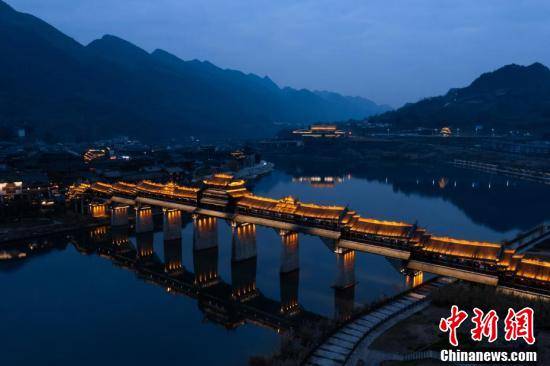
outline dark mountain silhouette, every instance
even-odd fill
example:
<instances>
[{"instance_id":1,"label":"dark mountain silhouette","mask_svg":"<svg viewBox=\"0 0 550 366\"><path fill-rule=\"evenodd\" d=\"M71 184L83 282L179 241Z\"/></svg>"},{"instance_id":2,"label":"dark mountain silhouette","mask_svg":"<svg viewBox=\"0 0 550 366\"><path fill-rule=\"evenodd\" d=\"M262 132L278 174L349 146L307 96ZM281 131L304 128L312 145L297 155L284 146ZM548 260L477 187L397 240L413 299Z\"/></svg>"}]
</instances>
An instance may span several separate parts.
<instances>
[{"instance_id":1,"label":"dark mountain silhouette","mask_svg":"<svg viewBox=\"0 0 550 366\"><path fill-rule=\"evenodd\" d=\"M366 99L346 97L337 94L279 87L268 78L220 68L208 62L184 61L161 49L149 53L126 41L109 35L84 46L34 16L17 12L0 0L0 126L25 124L31 127L36 135L44 137L82 140L119 134L151 138L176 138L190 135L236 137L266 134L275 129L275 123L303 123L360 118L387 110L386 106L380 106Z\"/></svg>"},{"instance_id":2,"label":"dark mountain silhouette","mask_svg":"<svg viewBox=\"0 0 550 366\"><path fill-rule=\"evenodd\" d=\"M505 66L493 72L483 74L468 86L464 88L451 89L447 94L422 100L416 103L407 104L399 109L368 118L370 121L391 123L397 128L435 127L452 126L472 130L478 125L504 132L512 130L527 130L539 133L550 133L550 70L545 66L539 63L535 63L529 66L511 65Z\"/></svg>"}]
</instances>

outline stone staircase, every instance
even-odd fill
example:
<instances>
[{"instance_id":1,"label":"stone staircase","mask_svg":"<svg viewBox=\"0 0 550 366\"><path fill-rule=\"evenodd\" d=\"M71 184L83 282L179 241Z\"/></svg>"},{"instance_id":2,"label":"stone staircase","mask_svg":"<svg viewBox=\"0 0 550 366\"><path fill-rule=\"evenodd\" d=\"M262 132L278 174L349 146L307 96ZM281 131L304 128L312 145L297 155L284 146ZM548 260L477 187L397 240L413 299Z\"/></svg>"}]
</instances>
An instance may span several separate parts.
<instances>
[{"instance_id":1,"label":"stone staircase","mask_svg":"<svg viewBox=\"0 0 550 366\"><path fill-rule=\"evenodd\" d=\"M455 281L454 279L443 277L439 277L434 280L419 286L412 290L401 295L396 296L393 300L367 314L357 318L342 327L320 345L304 363L304 365L313 366L326 366L345 365L348 360L360 343L368 336L384 324L393 320L397 320L403 318L399 315L404 315L412 310L416 310L407 315L409 316L420 310L423 304L427 305L429 296L434 291Z\"/></svg>"}]
</instances>

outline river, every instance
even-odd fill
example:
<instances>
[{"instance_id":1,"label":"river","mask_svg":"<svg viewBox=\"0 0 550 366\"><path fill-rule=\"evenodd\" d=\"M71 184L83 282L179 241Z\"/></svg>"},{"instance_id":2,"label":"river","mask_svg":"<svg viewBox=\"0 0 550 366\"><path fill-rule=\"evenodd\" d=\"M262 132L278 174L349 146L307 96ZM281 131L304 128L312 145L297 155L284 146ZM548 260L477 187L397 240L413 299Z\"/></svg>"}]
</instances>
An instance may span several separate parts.
<instances>
[{"instance_id":1,"label":"river","mask_svg":"<svg viewBox=\"0 0 550 366\"><path fill-rule=\"evenodd\" d=\"M279 347L279 334L272 329L247 322L230 329L209 317L193 298L169 293L164 288L138 279L134 273L113 265L109 259L94 255L82 255L72 244L59 244L59 249L14 264L0 263L2 330L0 334L0 365L49 365L68 364L91 365L142 365L165 364L200 365L246 365L250 355L268 355ZM347 205L366 217L413 222L436 234L478 240L501 241L550 218L548 207L549 186L448 167L432 168L409 166L369 167L353 172L340 167L324 167L320 169L310 165L288 164L258 181L253 187L254 193L280 198L291 194L305 202ZM355 275L357 283L351 296L339 297L333 286L337 269L335 256L318 237L299 235L299 281L290 284L302 309L327 317L340 316L342 312L408 288L404 276L399 271L399 263L378 256L360 253L355 257ZM281 301L281 238L273 229L257 227L256 232L257 257L254 271L256 288L267 298ZM231 247L231 228L226 222L218 221L218 277L227 284L232 282ZM182 265L190 271L194 270L193 225L188 223L182 230ZM160 259L165 256L162 233L156 232L153 239L155 253ZM136 245L136 235L130 235L130 244Z\"/></svg>"}]
</instances>

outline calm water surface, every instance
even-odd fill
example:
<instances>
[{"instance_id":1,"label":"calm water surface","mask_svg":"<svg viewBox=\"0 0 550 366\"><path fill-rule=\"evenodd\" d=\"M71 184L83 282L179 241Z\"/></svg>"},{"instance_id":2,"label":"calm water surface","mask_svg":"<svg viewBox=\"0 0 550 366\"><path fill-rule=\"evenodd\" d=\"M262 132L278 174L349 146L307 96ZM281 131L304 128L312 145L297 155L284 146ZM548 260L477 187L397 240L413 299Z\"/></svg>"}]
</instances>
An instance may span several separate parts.
<instances>
[{"instance_id":1,"label":"calm water surface","mask_svg":"<svg viewBox=\"0 0 550 366\"><path fill-rule=\"evenodd\" d=\"M163 288L138 279L133 272L114 266L108 258L80 254L71 244L64 249L34 257L17 265L0 264L2 331L0 335L0 365L55 365L72 363L81 365L160 364L204 365L246 365L249 356L270 353L279 347L279 337L276 331L252 324L245 324L231 331L207 318L194 299L168 293ZM306 202L346 204L364 216L414 222L437 234L479 240L499 241L511 237L520 231L550 218L548 210L550 187L531 183L448 168L440 169L422 169L411 167L373 168L351 173L335 169L314 170L294 165L274 172L257 183L254 192L280 198L291 194ZM332 318L337 310L333 285L336 274L336 256L316 237L299 235L300 261L298 300L303 309ZM405 279L399 271L399 264L380 257L361 253L356 256L355 270L357 283L353 303L360 305L406 289ZM257 227L257 254L256 285L263 295L277 301L281 298L279 268L281 260L281 239L273 229ZM218 264L219 275L224 282L231 283L231 228L221 220L218 224L219 245ZM182 247L184 268L193 272L192 224L183 227ZM163 233L154 233L154 249L159 258L164 258ZM133 236L129 239L134 245L137 240Z\"/></svg>"}]
</instances>

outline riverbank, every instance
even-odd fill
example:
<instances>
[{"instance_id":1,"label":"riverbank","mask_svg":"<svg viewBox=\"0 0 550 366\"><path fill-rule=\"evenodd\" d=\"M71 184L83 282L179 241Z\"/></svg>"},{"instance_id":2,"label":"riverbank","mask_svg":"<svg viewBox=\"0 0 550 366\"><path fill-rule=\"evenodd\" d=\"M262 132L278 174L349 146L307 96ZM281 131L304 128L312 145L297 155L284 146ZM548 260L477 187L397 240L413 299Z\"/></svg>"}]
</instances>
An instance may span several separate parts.
<instances>
[{"instance_id":1,"label":"riverbank","mask_svg":"<svg viewBox=\"0 0 550 366\"><path fill-rule=\"evenodd\" d=\"M540 153L520 153L491 147L501 140L497 138L468 138L456 137L452 138L430 137L421 137L382 136L374 137L355 138L339 141L325 141L307 142L301 145L280 146L275 143L260 145L262 155L272 162L283 159L308 160L314 156L314 160L328 162L332 161L344 164L349 168L359 164L372 163L410 163L433 164L447 164L457 159L481 162L487 164L496 164L514 169L526 169L546 173L550 172L550 160L548 154Z\"/></svg>"},{"instance_id":2,"label":"riverbank","mask_svg":"<svg viewBox=\"0 0 550 366\"><path fill-rule=\"evenodd\" d=\"M494 309L501 318L499 328L499 338L493 343L472 341L469 333L471 328L469 324L458 329L458 337L461 351L498 349L513 350L524 350L528 348L521 341L510 343L504 340L502 327L504 315L509 307L519 310L525 306L531 306L535 311L535 332L536 342L534 350L538 351L538 357L540 364L547 364L550 360L550 302L534 301L512 295L502 293L492 287L462 283L453 284L444 290L435 293L431 304L424 309L391 328L374 341L369 348L375 352L388 355L408 355L420 352L429 351L438 352L442 349L449 349L448 334L439 331L438 326L440 319L448 317L451 305L456 305L470 314L474 306L486 311ZM424 365L425 360L419 363L400 361L385 361L380 364L386 366ZM437 361L431 360L432 364L437 365Z\"/></svg>"}]
</instances>

